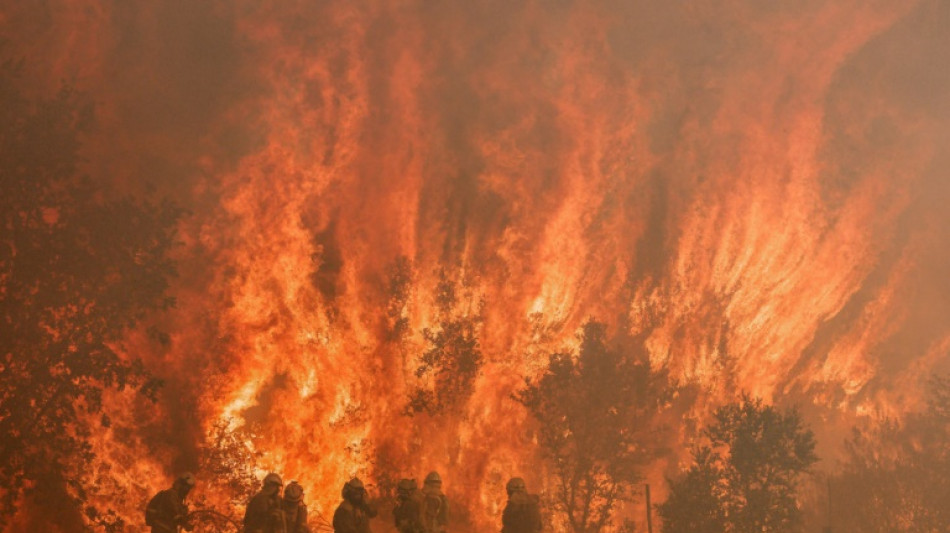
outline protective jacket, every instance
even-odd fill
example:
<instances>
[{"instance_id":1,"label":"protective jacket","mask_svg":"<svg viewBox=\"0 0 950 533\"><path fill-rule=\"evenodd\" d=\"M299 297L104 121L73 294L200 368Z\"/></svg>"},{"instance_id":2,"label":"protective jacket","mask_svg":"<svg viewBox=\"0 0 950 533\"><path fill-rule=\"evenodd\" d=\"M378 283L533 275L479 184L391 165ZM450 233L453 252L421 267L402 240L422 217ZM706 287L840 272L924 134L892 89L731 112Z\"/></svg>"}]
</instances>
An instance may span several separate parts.
<instances>
[{"instance_id":1,"label":"protective jacket","mask_svg":"<svg viewBox=\"0 0 950 533\"><path fill-rule=\"evenodd\" d=\"M307 523L307 506L302 502L293 502L285 499L282 503L282 509L284 516L284 521L287 533L311 533Z\"/></svg>"},{"instance_id":2,"label":"protective jacket","mask_svg":"<svg viewBox=\"0 0 950 533\"><path fill-rule=\"evenodd\" d=\"M399 533L426 533L423 526L422 503L422 495L418 490L414 490L405 495L400 495L394 508L393 512L396 528Z\"/></svg>"},{"instance_id":3,"label":"protective jacket","mask_svg":"<svg viewBox=\"0 0 950 533\"><path fill-rule=\"evenodd\" d=\"M178 533L181 528L191 532L191 524L187 521L188 508L179 492L173 488L158 492L149 502L146 509L145 517L146 525L151 527L152 533Z\"/></svg>"},{"instance_id":4,"label":"protective jacket","mask_svg":"<svg viewBox=\"0 0 950 533\"><path fill-rule=\"evenodd\" d=\"M502 533L536 533L541 531L542 527L539 498L537 495L518 492L510 495L502 516Z\"/></svg>"},{"instance_id":5,"label":"protective jacket","mask_svg":"<svg viewBox=\"0 0 950 533\"><path fill-rule=\"evenodd\" d=\"M335 533L371 533L369 520L377 515L376 509L371 505L364 503L355 503L345 498L344 501L339 505L334 514L332 523Z\"/></svg>"},{"instance_id":6,"label":"protective jacket","mask_svg":"<svg viewBox=\"0 0 950 533\"><path fill-rule=\"evenodd\" d=\"M446 527L448 512L448 505L446 496L440 490L429 487L422 488L423 498L423 513L424 529L425 533L443 533Z\"/></svg>"},{"instance_id":7,"label":"protective jacket","mask_svg":"<svg viewBox=\"0 0 950 533\"><path fill-rule=\"evenodd\" d=\"M262 491L256 494L247 505L244 520L244 533L288 533L285 521L285 516L280 504L280 499L276 492L272 494L267 494Z\"/></svg>"}]
</instances>

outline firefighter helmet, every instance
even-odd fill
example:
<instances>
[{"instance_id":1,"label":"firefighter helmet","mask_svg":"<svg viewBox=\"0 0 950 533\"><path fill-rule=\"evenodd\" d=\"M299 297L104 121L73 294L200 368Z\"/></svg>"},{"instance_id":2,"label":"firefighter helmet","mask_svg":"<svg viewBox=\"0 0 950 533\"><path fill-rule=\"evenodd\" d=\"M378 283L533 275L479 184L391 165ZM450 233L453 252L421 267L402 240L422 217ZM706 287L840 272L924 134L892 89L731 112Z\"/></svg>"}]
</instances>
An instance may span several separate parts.
<instances>
[{"instance_id":1,"label":"firefighter helmet","mask_svg":"<svg viewBox=\"0 0 950 533\"><path fill-rule=\"evenodd\" d=\"M284 498L291 502L298 502L302 499L304 491L301 485L295 481L291 481L287 486L284 491Z\"/></svg>"},{"instance_id":2,"label":"firefighter helmet","mask_svg":"<svg viewBox=\"0 0 950 533\"><path fill-rule=\"evenodd\" d=\"M281 477L275 473L269 473L264 477L262 481L262 485L266 487L266 486L271 485L281 486L283 485Z\"/></svg>"},{"instance_id":3,"label":"firefighter helmet","mask_svg":"<svg viewBox=\"0 0 950 533\"><path fill-rule=\"evenodd\" d=\"M506 490L509 495L518 492L526 493L527 491L525 482L523 478L515 477L510 479L506 485Z\"/></svg>"}]
</instances>

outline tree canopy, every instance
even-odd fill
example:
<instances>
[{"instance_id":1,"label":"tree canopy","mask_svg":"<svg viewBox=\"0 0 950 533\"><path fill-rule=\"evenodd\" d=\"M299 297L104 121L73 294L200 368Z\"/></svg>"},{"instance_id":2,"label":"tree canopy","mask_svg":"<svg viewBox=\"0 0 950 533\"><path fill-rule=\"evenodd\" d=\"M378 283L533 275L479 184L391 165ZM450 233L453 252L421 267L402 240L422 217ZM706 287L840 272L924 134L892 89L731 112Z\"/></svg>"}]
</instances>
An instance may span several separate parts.
<instances>
[{"instance_id":1,"label":"tree canopy","mask_svg":"<svg viewBox=\"0 0 950 533\"><path fill-rule=\"evenodd\" d=\"M92 109L77 92L64 88L53 98L33 102L18 88L20 65L7 61L0 66L0 305L0 487L0 528L14 511L24 493L56 492L79 504L85 499L80 478L92 451L87 441L91 419L108 426L109 418L102 410L103 390L132 387L151 397L158 384L138 361L125 355L121 347L122 336L151 312L174 304L168 293L168 279L176 273L168 253L175 243L175 225L181 211L169 202L157 202L147 198L113 197L106 188L79 173L81 135L92 119ZM91 509L87 514L92 518L103 516Z\"/></svg>"},{"instance_id":2,"label":"tree canopy","mask_svg":"<svg viewBox=\"0 0 950 533\"><path fill-rule=\"evenodd\" d=\"M665 533L693 532L710 533L792 532L800 528L802 519L796 498L799 479L817 460L813 433L804 426L796 409L781 410L744 394L739 401L722 406L715 411L712 423L702 432L705 442L692 450L693 464L679 479L671 481L670 497L659 508Z\"/></svg>"},{"instance_id":3,"label":"tree canopy","mask_svg":"<svg viewBox=\"0 0 950 533\"><path fill-rule=\"evenodd\" d=\"M415 370L415 377L422 381L422 385L412 387L405 412L410 415L417 413L441 414L456 409L471 396L476 378L481 367L483 358L478 334L482 324L482 301L471 297L464 283L452 282L444 270L439 272L439 282L436 288L435 301L437 311L437 324L431 328L424 328L422 332L426 344ZM397 321L396 328L406 328L405 322ZM470 308L472 299L478 301L474 308ZM397 288L394 276L392 288ZM398 275L408 275L397 270Z\"/></svg>"},{"instance_id":4,"label":"tree canopy","mask_svg":"<svg viewBox=\"0 0 950 533\"><path fill-rule=\"evenodd\" d=\"M600 531L611 524L618 504L632 498L634 485L641 479L641 468L662 449L658 415L671 397L666 373L652 369L643 345L636 339L610 344L604 324L590 321L582 329L578 352L551 353L547 367L541 377L527 380L526 386L516 397L538 421L538 443L551 463L555 476L554 505L574 533L589 533Z\"/></svg>"},{"instance_id":5,"label":"tree canopy","mask_svg":"<svg viewBox=\"0 0 950 533\"><path fill-rule=\"evenodd\" d=\"M847 456L840 473L832 477L830 484L832 509L863 509L860 513L832 511L831 521L834 530L876 533L893 532L908 533L942 531L950 531L950 405L950 377L936 377L932 380L927 408L918 412L909 414L902 420L885 420L867 428L856 428L846 444Z\"/></svg>"}]
</instances>

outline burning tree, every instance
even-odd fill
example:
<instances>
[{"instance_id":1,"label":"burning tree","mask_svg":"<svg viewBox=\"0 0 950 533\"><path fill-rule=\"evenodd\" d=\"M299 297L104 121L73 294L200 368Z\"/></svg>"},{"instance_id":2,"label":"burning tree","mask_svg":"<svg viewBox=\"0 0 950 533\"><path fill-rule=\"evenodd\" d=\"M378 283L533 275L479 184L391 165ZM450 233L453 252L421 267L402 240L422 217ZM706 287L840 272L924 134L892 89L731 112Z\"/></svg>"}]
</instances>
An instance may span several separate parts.
<instances>
[{"instance_id":1,"label":"burning tree","mask_svg":"<svg viewBox=\"0 0 950 533\"><path fill-rule=\"evenodd\" d=\"M438 312L438 323L436 327L424 329L422 333L426 343L426 348L419 358L419 363L415 371L416 377L423 380L424 386L415 387L411 392L406 411L407 414L421 413L440 414L456 408L470 396L475 379L482 363L482 356L478 333L481 326L483 302L465 291L469 288L463 283L457 284L450 280L444 270L439 272L439 282L436 290L435 301ZM474 307L464 305L475 299Z\"/></svg>"},{"instance_id":2,"label":"burning tree","mask_svg":"<svg viewBox=\"0 0 950 533\"><path fill-rule=\"evenodd\" d=\"M158 385L139 362L121 355L121 336L149 312L173 305L166 293L173 266L167 255L175 240L173 231L179 212L173 205L126 198L110 198L90 179L77 175L79 134L89 122L91 110L77 94L65 88L51 100L33 103L17 90L17 65L8 61L0 67L0 269L0 473L0 528L13 513L24 494L61 510L64 500L82 505L86 498L81 481L93 452L86 438L97 424L109 426L109 417L101 411L104 390L134 388L151 399ZM89 508L85 512L91 521L116 523L117 517Z\"/></svg>"},{"instance_id":3,"label":"burning tree","mask_svg":"<svg viewBox=\"0 0 950 533\"><path fill-rule=\"evenodd\" d=\"M861 509L860 513L832 513L832 524L835 531L892 532L950 531L950 509L947 504L950 499L950 376L933 379L928 406L923 412L909 414L903 421L885 420L869 430L856 429L847 444L848 456L842 472L831 479L832 508Z\"/></svg>"},{"instance_id":4,"label":"burning tree","mask_svg":"<svg viewBox=\"0 0 950 533\"><path fill-rule=\"evenodd\" d=\"M538 440L555 473L554 505L574 533L598 532L610 525L618 504L632 498L634 485L641 479L640 469L660 452L657 416L671 396L666 373L652 369L643 344L634 339L609 345L604 324L591 321L582 328L579 351L552 354L545 372L535 380L527 380L525 388L516 397L538 421Z\"/></svg>"},{"instance_id":5,"label":"burning tree","mask_svg":"<svg viewBox=\"0 0 950 533\"><path fill-rule=\"evenodd\" d=\"M813 433L804 427L797 410L792 409L783 411L744 394L738 402L723 406L716 410L712 424L703 433L709 443L697 447L693 452L694 465L679 479L672 482L669 499L658 508L664 522L663 531L667 533L688 532L692 533L787 532L794 531L801 526L801 515L796 502L797 479L817 460Z\"/></svg>"}]
</instances>

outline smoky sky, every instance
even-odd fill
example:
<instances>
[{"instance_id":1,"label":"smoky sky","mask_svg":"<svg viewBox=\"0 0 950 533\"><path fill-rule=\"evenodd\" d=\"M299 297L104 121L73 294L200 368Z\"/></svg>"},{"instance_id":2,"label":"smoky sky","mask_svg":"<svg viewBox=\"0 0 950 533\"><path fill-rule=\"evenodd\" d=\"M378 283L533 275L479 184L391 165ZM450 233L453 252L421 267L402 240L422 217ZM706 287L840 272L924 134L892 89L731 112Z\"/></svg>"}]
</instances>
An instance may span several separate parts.
<instances>
[{"instance_id":1,"label":"smoky sky","mask_svg":"<svg viewBox=\"0 0 950 533\"><path fill-rule=\"evenodd\" d=\"M387 346L383 333L391 267L403 257L414 267L406 319L421 332L439 271L486 303L481 343L488 363L473 392L483 410L518 417L509 394L558 342L569 342L582 322L593 317L646 336L654 361L722 396L729 382L779 401L815 403L820 421L825 409L912 408L928 375L949 370L950 267L950 154L950 3L933 0L898 6L888 2L630 2L626 1L334 2L49 1L0 7L1 57L23 61L21 85L39 100L69 84L95 104L96 125L84 139L84 171L111 191L168 195L189 211L182 223L176 310L153 320L172 335L171 349L129 341L167 385L159 414L143 428L177 466L194 468L202 430L258 371L261 384L241 411L249 422L268 424L264 411L305 387L306 366L340 377L340 383L320 382L307 405L313 421L335 420L340 396L375 399L359 417L397 417L405 391L407 355ZM465 455L463 443L433 443L467 482L484 484L492 467L487 451ZM513 458L521 443L492 436L487 422L456 423L467 439L485 438ZM400 448L386 429L377 426L364 433L381 448ZM462 420L476 419L474 401Z\"/></svg>"}]
</instances>

